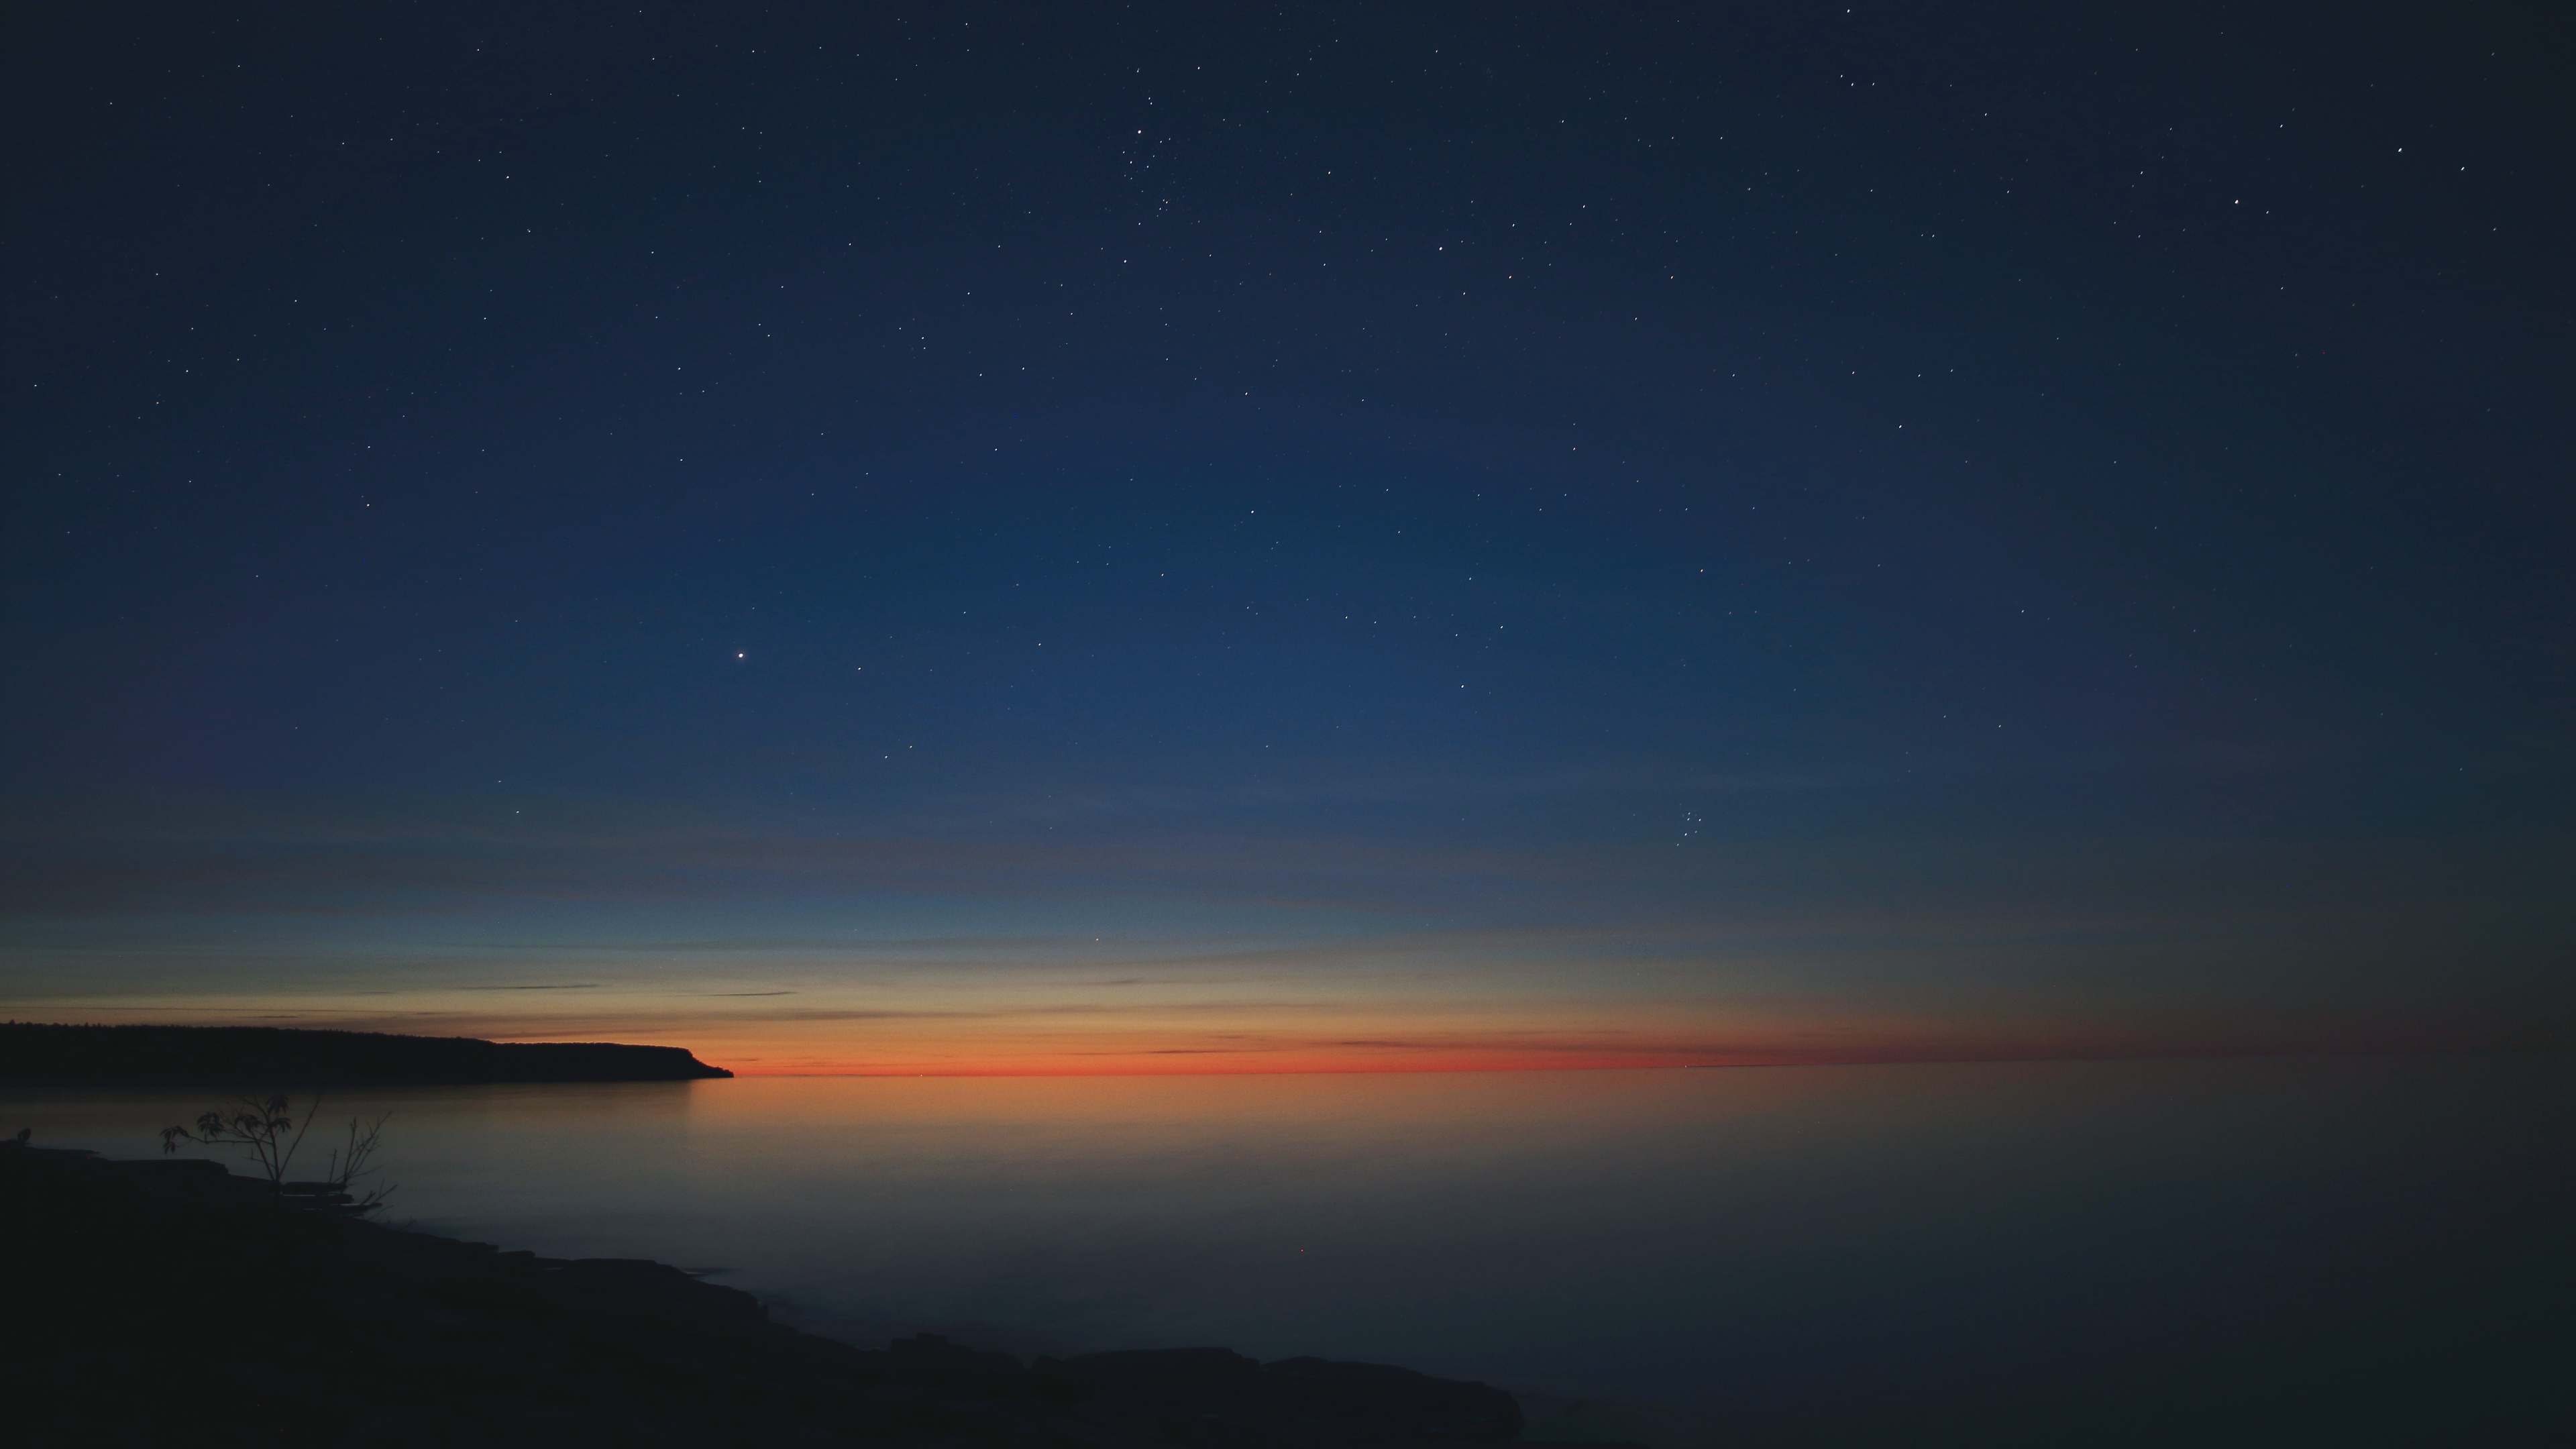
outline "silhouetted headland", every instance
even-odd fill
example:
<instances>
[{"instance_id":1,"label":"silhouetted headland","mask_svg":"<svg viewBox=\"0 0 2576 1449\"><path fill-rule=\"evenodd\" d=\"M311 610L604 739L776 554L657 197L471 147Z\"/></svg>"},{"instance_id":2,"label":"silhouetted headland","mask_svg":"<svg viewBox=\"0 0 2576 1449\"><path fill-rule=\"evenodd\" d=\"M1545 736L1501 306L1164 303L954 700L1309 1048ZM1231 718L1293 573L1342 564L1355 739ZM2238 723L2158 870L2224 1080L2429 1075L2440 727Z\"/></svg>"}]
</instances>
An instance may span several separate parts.
<instances>
[{"instance_id":1,"label":"silhouetted headland","mask_svg":"<svg viewBox=\"0 0 2576 1449\"><path fill-rule=\"evenodd\" d=\"M64 1025L10 1022L0 1025L0 1082L71 1085L236 1085L262 1090L308 1085L666 1081L732 1077L732 1072L700 1062L686 1048L602 1043L499 1043L473 1038L443 1038L326 1030L238 1026Z\"/></svg>"},{"instance_id":2,"label":"silhouetted headland","mask_svg":"<svg viewBox=\"0 0 2576 1449\"><path fill-rule=\"evenodd\" d=\"M924 1335L865 1350L775 1325L753 1297L644 1260L556 1260L280 1206L266 1186L199 1158L116 1163L85 1153L0 1144L0 1232L21 1254L9 1277L15 1390L0 1407L0 1432L22 1444L689 1445L1051 1446L1056 1449L1207 1445L1302 1449L1513 1443L1523 1423L1516 1401L1497 1389L1381 1366L1294 1359L1264 1364L1220 1348L1098 1354L1030 1362Z\"/></svg>"}]
</instances>

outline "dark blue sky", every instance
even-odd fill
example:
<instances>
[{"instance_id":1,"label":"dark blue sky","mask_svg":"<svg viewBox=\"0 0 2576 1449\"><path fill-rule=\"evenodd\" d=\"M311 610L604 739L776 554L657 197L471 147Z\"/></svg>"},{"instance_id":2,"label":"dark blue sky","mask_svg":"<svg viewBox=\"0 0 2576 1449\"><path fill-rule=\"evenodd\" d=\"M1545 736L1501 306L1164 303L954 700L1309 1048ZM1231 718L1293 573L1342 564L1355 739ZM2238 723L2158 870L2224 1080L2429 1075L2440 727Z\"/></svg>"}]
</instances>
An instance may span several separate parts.
<instances>
[{"instance_id":1,"label":"dark blue sky","mask_svg":"<svg viewBox=\"0 0 2576 1449\"><path fill-rule=\"evenodd\" d=\"M553 6L26 18L6 61L16 163L6 240L5 839L0 1004L29 1017L276 1019L712 1040L774 1064L1366 1060L1641 1059L2448 1039L2568 1028L2571 806L2569 20L2543 9L2084 12L2082 7L921 7L918 13Z\"/></svg>"}]
</instances>

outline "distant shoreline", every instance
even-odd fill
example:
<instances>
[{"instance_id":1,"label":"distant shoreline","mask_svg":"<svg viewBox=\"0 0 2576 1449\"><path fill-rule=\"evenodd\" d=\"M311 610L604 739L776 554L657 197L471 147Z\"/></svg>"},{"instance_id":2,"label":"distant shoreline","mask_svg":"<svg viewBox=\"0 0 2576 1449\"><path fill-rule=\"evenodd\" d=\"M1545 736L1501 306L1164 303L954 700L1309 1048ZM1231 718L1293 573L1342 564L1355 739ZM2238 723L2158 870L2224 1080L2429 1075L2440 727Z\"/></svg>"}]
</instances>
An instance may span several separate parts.
<instances>
[{"instance_id":1,"label":"distant shoreline","mask_svg":"<svg viewBox=\"0 0 2576 1449\"><path fill-rule=\"evenodd\" d=\"M0 1024L0 1083L23 1087L223 1087L267 1091L367 1085L502 1084L713 1080L732 1078L733 1072L700 1061L687 1048L613 1043L498 1043L476 1038L415 1036L279 1027L55 1024L12 1021Z\"/></svg>"}]
</instances>

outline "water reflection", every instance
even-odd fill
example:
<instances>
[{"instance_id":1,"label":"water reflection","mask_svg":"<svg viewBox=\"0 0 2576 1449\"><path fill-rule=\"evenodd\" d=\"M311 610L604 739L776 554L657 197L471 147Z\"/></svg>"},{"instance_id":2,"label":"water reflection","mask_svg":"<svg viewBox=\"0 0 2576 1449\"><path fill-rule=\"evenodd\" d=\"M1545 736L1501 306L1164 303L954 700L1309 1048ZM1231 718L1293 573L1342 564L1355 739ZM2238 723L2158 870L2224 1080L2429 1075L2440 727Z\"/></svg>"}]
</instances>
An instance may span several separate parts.
<instances>
[{"instance_id":1,"label":"water reflection","mask_svg":"<svg viewBox=\"0 0 2576 1449\"><path fill-rule=\"evenodd\" d=\"M1742 1438L1796 1440L1939 1423L1983 1441L2118 1421L2150 1439L2335 1422L2373 1433L2416 1413L2429 1432L2467 1433L2481 1413L2538 1412L2537 1358L2572 1346L2562 1303L2576 1276L2564 1239L2575 1096L2565 1062L2526 1060L1925 1066L1678 1072L1187 1078L801 1079L377 1092L337 1100L328 1113L393 1112L387 1136L395 1219L550 1253L657 1257L723 1272L805 1325L864 1339L924 1329L1023 1351L1222 1342L1255 1354L1381 1359L1505 1384L1682 1406ZM23 1095L0 1103L0 1127L32 1124L42 1140L144 1156L193 1098ZM2446 1392L2397 1406L2408 1377Z\"/></svg>"}]
</instances>

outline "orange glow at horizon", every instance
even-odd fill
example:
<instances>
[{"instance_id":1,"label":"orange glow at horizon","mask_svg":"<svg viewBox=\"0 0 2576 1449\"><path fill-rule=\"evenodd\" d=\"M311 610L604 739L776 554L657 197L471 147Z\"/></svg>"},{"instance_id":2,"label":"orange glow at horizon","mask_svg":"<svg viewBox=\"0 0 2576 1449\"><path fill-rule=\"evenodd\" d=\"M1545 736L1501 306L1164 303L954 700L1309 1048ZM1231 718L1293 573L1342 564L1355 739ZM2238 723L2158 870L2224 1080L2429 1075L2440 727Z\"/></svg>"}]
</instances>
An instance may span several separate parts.
<instances>
[{"instance_id":1,"label":"orange glow at horizon","mask_svg":"<svg viewBox=\"0 0 2576 1449\"><path fill-rule=\"evenodd\" d=\"M1568 1071L1807 1065L1973 1059L2020 1059L2126 1053L2154 1047L2140 1040L2074 1032L1976 1032L1932 1022L1871 1022L1830 1027L1777 1023L1690 1032L1659 1024L1424 1030L1382 1034L1217 1033L1234 1041L1212 1044L1208 1035L1126 1031L913 1033L861 1032L730 1033L718 1030L624 1039L687 1047L702 1060L744 1076L852 1076L1061 1077ZM546 1034L513 1034L512 1039L539 1040Z\"/></svg>"},{"instance_id":2,"label":"orange glow at horizon","mask_svg":"<svg viewBox=\"0 0 2576 1449\"><path fill-rule=\"evenodd\" d=\"M1753 1013L1704 1002L1263 1002L1142 1004L1115 1010L982 1003L893 1009L812 1007L789 1012L683 1010L640 996L499 1013L430 998L394 1007L338 1007L309 1002L73 1006L47 1014L61 1020L290 1026L513 1041L612 1041L678 1047L740 1076L1061 1077L1572 1071L2317 1051L2406 1051L2474 1045L2474 1034L2390 1021L2294 1022L2194 1016L2115 1024L2045 1019L1985 1020L1822 1011Z\"/></svg>"},{"instance_id":3,"label":"orange glow at horizon","mask_svg":"<svg viewBox=\"0 0 2576 1449\"><path fill-rule=\"evenodd\" d=\"M1596 1003L1539 1009L1391 1003L1373 1009L1273 1002L1228 1010L1179 1012L1151 1007L1074 1018L1004 1011L964 1022L935 1015L858 1020L731 1021L716 1017L645 1036L631 1030L618 1038L689 1047L700 1059L745 1076L1152 1076L1335 1073L1578 1070L1904 1059L1931 1054L1989 1054L1993 1043L1965 1043L1931 1023L1758 1019L1706 1009L1610 1009ZM508 1033L521 1041L559 1033L546 1029ZM2029 1043L2015 1042L2006 1054L2030 1055Z\"/></svg>"}]
</instances>

